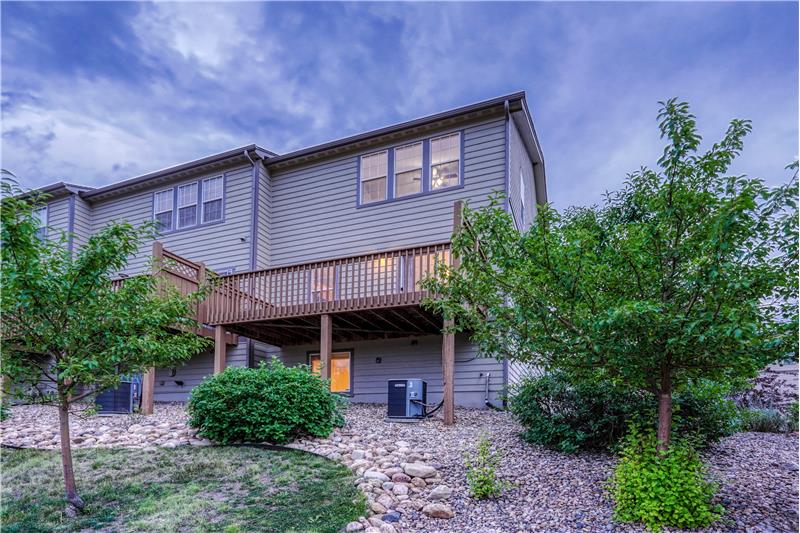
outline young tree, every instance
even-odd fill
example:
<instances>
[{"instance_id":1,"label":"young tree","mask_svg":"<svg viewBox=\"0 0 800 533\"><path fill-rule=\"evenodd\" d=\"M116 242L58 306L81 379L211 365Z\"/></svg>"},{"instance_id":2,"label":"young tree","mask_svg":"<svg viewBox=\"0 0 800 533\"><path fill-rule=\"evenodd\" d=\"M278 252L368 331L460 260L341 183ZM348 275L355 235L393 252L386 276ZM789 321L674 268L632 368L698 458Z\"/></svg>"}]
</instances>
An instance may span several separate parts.
<instances>
[{"instance_id":1,"label":"young tree","mask_svg":"<svg viewBox=\"0 0 800 533\"><path fill-rule=\"evenodd\" d=\"M497 204L481 210L464 209L464 228L453 237L453 253L461 259L459 268L438 267L438 276L425 281L426 288L440 296L426 303L433 309L456 317L456 330L469 331L484 354L566 371L573 380L604 379L654 393L658 399L658 438L662 449L669 445L673 392L697 377L724 380L753 376L767 364L797 350L797 181L772 191L760 180L725 174L740 151L751 124L733 119L723 139L701 154L699 150L701 139L687 104L673 100L661 104L660 132L668 141L657 170L643 168L630 175L621 191L607 195L601 207L572 208L560 214L548 206L540 206L534 225L524 234L517 231L509 214Z\"/></svg>"},{"instance_id":2,"label":"young tree","mask_svg":"<svg viewBox=\"0 0 800 533\"><path fill-rule=\"evenodd\" d=\"M112 276L124 268L128 259L137 251L143 239L153 236L153 227L148 225L136 228L126 223L114 223L90 238L86 244L73 253L68 250L66 238L50 239L41 237L39 219L34 214L45 198L32 193L23 194L14 183L6 179L2 185L3 198L0 213L2 252L0 283L2 290L2 376L19 395L38 391L38 401L55 404L59 411L61 452L68 514L73 516L85 506L77 491L74 475L69 432L69 415L71 406L119 383L121 376L141 373L151 367L174 367L207 347L207 340L188 331L198 325L190 318L192 306L203 293L183 297L173 288L161 286L154 275L129 277L118 287L112 284Z\"/></svg>"}]
</instances>

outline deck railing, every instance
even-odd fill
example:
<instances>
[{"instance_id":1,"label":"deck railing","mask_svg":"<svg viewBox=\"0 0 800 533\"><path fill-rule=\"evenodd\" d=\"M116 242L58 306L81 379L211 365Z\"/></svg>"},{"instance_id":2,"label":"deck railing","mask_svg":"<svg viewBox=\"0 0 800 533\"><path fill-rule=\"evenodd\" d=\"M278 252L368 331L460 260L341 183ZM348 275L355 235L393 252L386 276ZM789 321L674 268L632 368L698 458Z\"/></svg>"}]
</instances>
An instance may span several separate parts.
<instances>
[{"instance_id":1,"label":"deck railing","mask_svg":"<svg viewBox=\"0 0 800 533\"><path fill-rule=\"evenodd\" d=\"M191 261L163 248L161 242L155 241L153 247L153 274L157 276L162 286L171 286L175 288L184 296L198 291L206 283L206 268L203 263L198 263ZM208 314L208 299L196 303L194 319L198 322L203 323L207 322ZM112 288L120 288L125 282L126 278L112 279Z\"/></svg>"},{"instance_id":2,"label":"deck railing","mask_svg":"<svg viewBox=\"0 0 800 533\"><path fill-rule=\"evenodd\" d=\"M411 248L342 258L222 276L217 281L215 288L206 300L209 324L225 324L329 313L419 304L427 293L421 287L421 281L434 272L437 262L450 263L450 242Z\"/></svg>"}]
</instances>

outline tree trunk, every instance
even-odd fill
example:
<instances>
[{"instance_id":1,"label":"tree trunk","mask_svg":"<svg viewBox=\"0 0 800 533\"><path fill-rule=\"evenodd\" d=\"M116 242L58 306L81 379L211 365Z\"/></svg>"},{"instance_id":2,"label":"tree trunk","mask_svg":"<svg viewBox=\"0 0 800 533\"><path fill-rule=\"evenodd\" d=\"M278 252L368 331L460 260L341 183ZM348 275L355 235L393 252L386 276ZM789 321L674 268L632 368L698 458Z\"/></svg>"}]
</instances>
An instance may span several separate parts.
<instances>
[{"instance_id":1,"label":"tree trunk","mask_svg":"<svg viewBox=\"0 0 800 533\"><path fill-rule=\"evenodd\" d=\"M66 513L70 516L75 516L78 512L84 508L84 503L78 494L74 477L69 425L69 403L67 398L62 396L59 403L60 440L62 464L65 486L66 499L69 504Z\"/></svg>"},{"instance_id":2,"label":"tree trunk","mask_svg":"<svg viewBox=\"0 0 800 533\"><path fill-rule=\"evenodd\" d=\"M661 384L658 396L658 426L657 430L658 450L664 451L669 447L672 415L672 402L671 377L669 369L666 367L661 370Z\"/></svg>"}]
</instances>

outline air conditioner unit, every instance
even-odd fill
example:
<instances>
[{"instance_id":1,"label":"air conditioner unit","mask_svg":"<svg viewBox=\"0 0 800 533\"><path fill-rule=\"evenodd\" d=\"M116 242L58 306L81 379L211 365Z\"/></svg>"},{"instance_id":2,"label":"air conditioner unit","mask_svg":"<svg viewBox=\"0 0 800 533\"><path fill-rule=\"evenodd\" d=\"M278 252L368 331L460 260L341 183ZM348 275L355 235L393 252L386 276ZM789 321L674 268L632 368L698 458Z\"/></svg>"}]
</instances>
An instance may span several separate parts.
<instances>
[{"instance_id":1,"label":"air conditioner unit","mask_svg":"<svg viewBox=\"0 0 800 533\"><path fill-rule=\"evenodd\" d=\"M402 380L388 380L388 418L423 418L426 414L425 404L427 401L427 385L426 381L419 379L406 379Z\"/></svg>"},{"instance_id":2,"label":"air conditioner unit","mask_svg":"<svg viewBox=\"0 0 800 533\"><path fill-rule=\"evenodd\" d=\"M138 404L141 396L141 379L137 376L133 378L123 377L118 387L113 389L106 390L95 397L95 402L99 414L112 414L131 413Z\"/></svg>"}]
</instances>

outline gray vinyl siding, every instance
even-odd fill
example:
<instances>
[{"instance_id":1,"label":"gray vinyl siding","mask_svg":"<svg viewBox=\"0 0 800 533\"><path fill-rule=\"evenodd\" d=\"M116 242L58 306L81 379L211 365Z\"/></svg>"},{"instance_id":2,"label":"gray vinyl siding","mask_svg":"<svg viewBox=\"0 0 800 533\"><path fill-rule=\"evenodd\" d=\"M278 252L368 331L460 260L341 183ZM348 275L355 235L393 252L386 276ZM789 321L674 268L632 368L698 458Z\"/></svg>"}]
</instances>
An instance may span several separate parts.
<instances>
[{"instance_id":1,"label":"gray vinyl siding","mask_svg":"<svg viewBox=\"0 0 800 533\"><path fill-rule=\"evenodd\" d=\"M184 364L175 368L175 376L171 375L172 368L160 368L155 371L154 401L186 401L191 390L201 382L206 377L213 375L213 364L214 358L213 349L197 355ZM226 359L226 366L247 366L247 339L240 337L238 346L227 346Z\"/></svg>"},{"instance_id":2,"label":"gray vinyl siding","mask_svg":"<svg viewBox=\"0 0 800 533\"><path fill-rule=\"evenodd\" d=\"M270 264L269 227L271 215L271 182L267 171L261 163L257 164L258 174L258 184L257 209L258 217L256 223L256 236L257 240L256 257L256 268L267 268Z\"/></svg>"},{"instance_id":3,"label":"gray vinyl siding","mask_svg":"<svg viewBox=\"0 0 800 533\"><path fill-rule=\"evenodd\" d=\"M438 403L443 396L441 354L442 336L421 337L357 342L353 343L334 344L333 352L353 349L353 402L364 403L387 403L387 380L393 379L420 378L428 382L428 403ZM478 349L463 336L456 337L455 370L455 405L467 407L484 407L486 380L489 374L490 400L496 406L501 407L501 395L504 390L503 375L503 364L495 359L476 357ZM266 358L273 354L289 365L306 364L308 351L318 351L318 345L288 347L283 349L272 348L259 354L256 358ZM377 357L381 357L381 363L376 362Z\"/></svg>"},{"instance_id":4,"label":"gray vinyl siding","mask_svg":"<svg viewBox=\"0 0 800 533\"><path fill-rule=\"evenodd\" d=\"M210 269L217 271L234 268L237 272L250 269L252 208L252 167L248 165L225 171L224 222L199 226L165 233L159 237L165 248L187 259L204 262ZM221 173L214 173L158 187L121 198L95 204L93 215L93 231L97 232L111 222L125 220L137 225L152 218L154 192L219 175ZM152 251L152 241L144 244L137 255L131 259L124 272L128 274L140 272L147 267Z\"/></svg>"},{"instance_id":5,"label":"gray vinyl siding","mask_svg":"<svg viewBox=\"0 0 800 533\"><path fill-rule=\"evenodd\" d=\"M59 240L66 235L69 229L69 198L65 198L47 203L47 227L46 234L48 239L55 241Z\"/></svg>"},{"instance_id":6,"label":"gray vinyl siding","mask_svg":"<svg viewBox=\"0 0 800 533\"><path fill-rule=\"evenodd\" d=\"M518 229L527 229L532 222L536 212L535 189L533 170L533 165L514 121L509 121L509 165L510 169L509 176L509 204ZM525 201L524 220L522 220L522 203L520 185L520 175L522 175L525 185L526 197Z\"/></svg>"},{"instance_id":7,"label":"gray vinyl siding","mask_svg":"<svg viewBox=\"0 0 800 533\"><path fill-rule=\"evenodd\" d=\"M504 190L506 149L505 136L505 119L501 117L464 128L464 186L388 203L357 208L357 155L334 159L306 167L273 172L270 252L271 266L282 266L295 263L370 252L378 250L448 241L452 233L453 205L455 200L468 200L473 207L486 206L490 193ZM443 130L421 138L428 138L449 131ZM378 146L368 152L380 150Z\"/></svg>"},{"instance_id":8,"label":"gray vinyl siding","mask_svg":"<svg viewBox=\"0 0 800 533\"><path fill-rule=\"evenodd\" d=\"M73 249L77 249L85 244L92 232L92 211L91 206L77 195L74 195L74 210L73 233Z\"/></svg>"}]
</instances>

